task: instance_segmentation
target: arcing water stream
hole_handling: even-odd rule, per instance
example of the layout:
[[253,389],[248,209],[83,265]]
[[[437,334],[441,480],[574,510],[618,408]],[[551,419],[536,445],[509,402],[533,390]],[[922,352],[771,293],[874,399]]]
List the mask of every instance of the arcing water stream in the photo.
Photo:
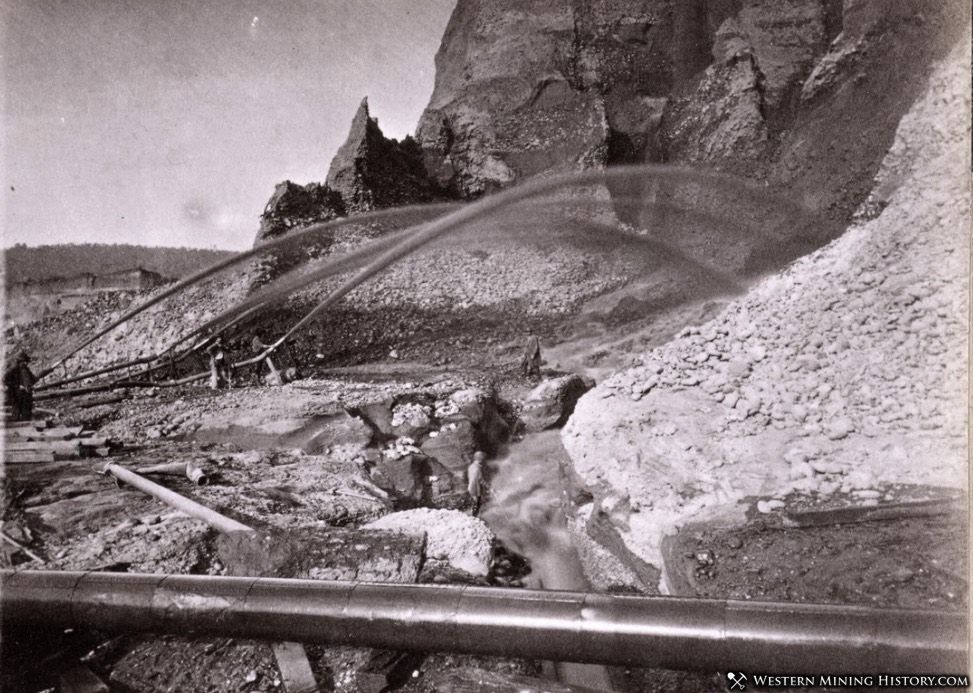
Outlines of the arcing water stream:
[[[761,272],[774,269],[834,236],[836,229],[809,210],[769,193],[766,189],[729,176],[669,166],[645,165],[540,178],[464,206],[434,205],[383,211],[309,227],[220,263],[174,285],[96,331],[41,372],[42,377],[99,338],[176,293],[255,258],[300,247],[350,226],[392,220],[400,229],[340,255],[330,255],[285,274],[218,315],[190,329],[158,353],[96,372],[100,375],[121,368],[172,359],[180,345],[193,344],[176,355],[182,358],[200,347],[191,340],[210,337],[229,329],[245,328],[250,319],[296,293],[328,279],[346,277],[261,354],[246,362],[250,364],[269,354],[360,285],[384,272],[389,266],[437,242],[458,243],[465,239],[538,243],[565,240],[584,252],[622,251],[658,265],[681,265],[679,272],[693,275],[690,290],[699,293],[731,293]],[[87,373],[60,381],[62,385],[96,373]],[[682,300],[670,290],[668,302]]]

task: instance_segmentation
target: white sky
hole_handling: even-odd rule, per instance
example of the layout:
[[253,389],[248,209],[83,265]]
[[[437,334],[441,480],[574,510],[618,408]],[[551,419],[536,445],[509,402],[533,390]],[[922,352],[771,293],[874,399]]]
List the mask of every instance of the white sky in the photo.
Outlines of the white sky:
[[433,89],[433,58],[456,0],[0,0],[4,34],[2,48],[3,117],[2,121],[3,245],[91,242],[229,248],[249,248],[259,224],[258,218],[276,183],[287,178],[297,182],[324,181],[332,156],[347,134],[355,110],[364,95],[386,135],[400,138],[413,131]]

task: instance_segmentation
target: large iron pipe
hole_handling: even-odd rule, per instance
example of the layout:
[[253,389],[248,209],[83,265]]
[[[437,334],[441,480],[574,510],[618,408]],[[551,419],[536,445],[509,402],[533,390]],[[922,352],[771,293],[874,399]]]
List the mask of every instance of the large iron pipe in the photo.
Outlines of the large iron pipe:
[[420,651],[434,651],[705,671],[739,670],[772,673],[867,673],[962,672],[967,664],[968,625],[964,613],[807,604],[765,603],[455,586],[387,584],[260,578],[37,571],[0,571],[0,612],[5,626],[91,628],[112,632],[138,631],[326,643]]

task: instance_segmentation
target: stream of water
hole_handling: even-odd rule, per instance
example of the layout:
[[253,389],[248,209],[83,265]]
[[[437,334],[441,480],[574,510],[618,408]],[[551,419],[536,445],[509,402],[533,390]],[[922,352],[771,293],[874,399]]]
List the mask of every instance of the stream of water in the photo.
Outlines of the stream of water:
[[[590,591],[591,587],[566,524],[561,465],[566,458],[557,430],[529,435],[511,447],[507,454],[491,463],[490,496],[480,515],[504,544],[529,560],[531,568],[527,586],[537,589],[576,591]],[[551,665],[558,680],[564,683],[607,691],[613,690],[607,668],[599,665],[558,662]]]

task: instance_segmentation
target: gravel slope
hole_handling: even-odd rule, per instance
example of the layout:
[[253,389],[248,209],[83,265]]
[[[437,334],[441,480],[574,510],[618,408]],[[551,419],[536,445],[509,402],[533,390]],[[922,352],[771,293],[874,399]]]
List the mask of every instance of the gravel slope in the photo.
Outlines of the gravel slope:
[[616,374],[582,399],[562,436],[578,473],[612,503],[612,518],[633,552],[658,566],[660,539],[686,521],[714,514],[743,513],[745,496],[782,494],[795,489],[826,494],[841,490],[874,490],[892,482],[967,486],[966,412],[969,290],[969,48],[966,44],[935,70],[928,88],[901,123],[866,210],[884,209],[876,218],[853,225],[842,237],[766,280],[708,324],[684,330],[677,339],[643,356],[642,365]]

